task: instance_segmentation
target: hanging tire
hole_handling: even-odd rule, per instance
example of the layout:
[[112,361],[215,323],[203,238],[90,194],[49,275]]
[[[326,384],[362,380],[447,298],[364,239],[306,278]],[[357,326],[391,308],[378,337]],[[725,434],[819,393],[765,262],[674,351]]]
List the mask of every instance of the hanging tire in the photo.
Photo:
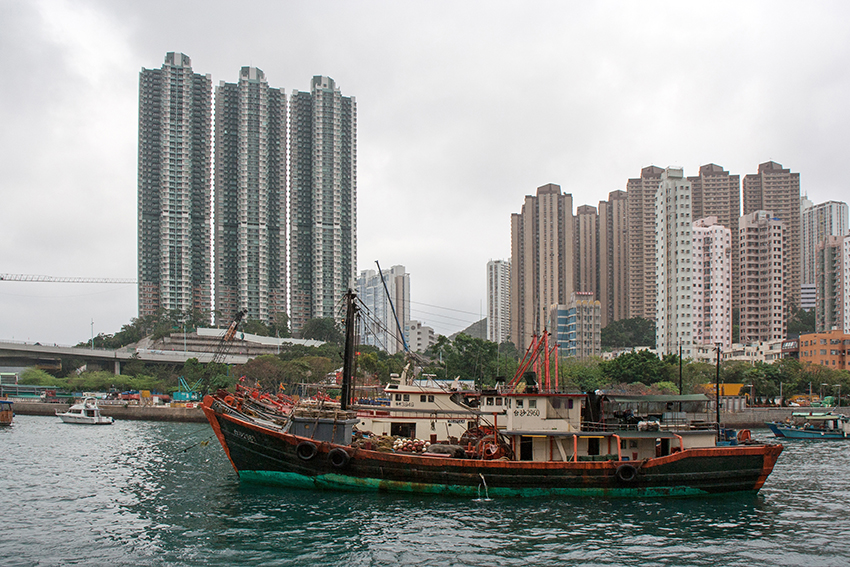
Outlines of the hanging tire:
[[305,461],[308,461],[315,457],[318,451],[317,446],[313,443],[308,441],[304,441],[299,443],[296,449],[296,453],[299,458]]
[[637,480],[637,469],[633,465],[629,464],[623,464],[618,467],[615,474],[616,477],[619,482],[625,484],[631,484]]
[[350,461],[350,457],[347,451],[343,449],[339,448],[333,448],[328,454],[328,460],[330,464],[336,468],[344,468],[348,465]]

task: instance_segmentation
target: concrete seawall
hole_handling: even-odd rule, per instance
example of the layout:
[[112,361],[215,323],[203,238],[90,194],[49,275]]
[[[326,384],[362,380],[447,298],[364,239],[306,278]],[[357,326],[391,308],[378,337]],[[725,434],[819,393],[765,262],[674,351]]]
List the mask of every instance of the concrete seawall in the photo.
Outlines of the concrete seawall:
[[[191,408],[156,406],[131,406],[99,404],[102,415],[111,416],[116,420],[172,421],[177,422],[207,422],[201,408]],[[28,402],[13,401],[13,413],[20,415],[54,416],[57,411],[63,412],[70,408],[70,404],[56,403]]]

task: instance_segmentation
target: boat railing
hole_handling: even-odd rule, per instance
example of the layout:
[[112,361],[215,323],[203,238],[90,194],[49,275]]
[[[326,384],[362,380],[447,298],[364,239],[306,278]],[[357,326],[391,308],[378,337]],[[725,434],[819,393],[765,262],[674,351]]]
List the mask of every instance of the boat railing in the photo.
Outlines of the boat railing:
[[582,431],[608,432],[627,431],[712,431],[717,429],[717,423],[699,421],[679,422],[661,422],[650,420],[634,423],[618,422],[614,421],[598,422],[582,422],[581,427]]

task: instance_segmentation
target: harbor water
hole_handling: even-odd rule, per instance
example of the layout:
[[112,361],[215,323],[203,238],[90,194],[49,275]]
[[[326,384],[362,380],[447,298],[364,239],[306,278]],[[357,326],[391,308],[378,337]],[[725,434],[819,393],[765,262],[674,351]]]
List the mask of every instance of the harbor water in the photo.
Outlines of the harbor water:
[[[0,522],[0,560],[4,566],[127,565],[300,566],[323,565],[366,566],[560,566],[564,565],[771,566],[782,565],[847,566],[850,560],[850,441],[789,441],[760,494],[674,500],[524,499],[451,498],[432,496],[324,492],[275,488],[241,484],[208,425],[193,423],[118,421],[110,426],[64,425],[58,418],[18,415],[11,427],[0,428]],[[756,430],[755,438],[773,439],[768,430]]]

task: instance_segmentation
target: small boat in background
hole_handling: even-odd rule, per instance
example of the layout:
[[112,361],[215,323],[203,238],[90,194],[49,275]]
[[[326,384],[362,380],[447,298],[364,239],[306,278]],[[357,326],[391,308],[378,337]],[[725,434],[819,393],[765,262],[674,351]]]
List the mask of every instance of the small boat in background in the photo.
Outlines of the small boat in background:
[[788,422],[771,422],[765,423],[776,437],[794,439],[850,439],[850,418],[843,414],[838,414],[830,411],[828,412],[794,412]]
[[80,402],[73,405],[65,412],[56,411],[56,415],[62,419],[64,423],[95,425],[113,424],[114,420],[112,416],[102,416],[96,400],[94,397],[86,397]]
[[13,418],[13,402],[9,400],[0,400],[0,426],[5,425],[11,425]]

